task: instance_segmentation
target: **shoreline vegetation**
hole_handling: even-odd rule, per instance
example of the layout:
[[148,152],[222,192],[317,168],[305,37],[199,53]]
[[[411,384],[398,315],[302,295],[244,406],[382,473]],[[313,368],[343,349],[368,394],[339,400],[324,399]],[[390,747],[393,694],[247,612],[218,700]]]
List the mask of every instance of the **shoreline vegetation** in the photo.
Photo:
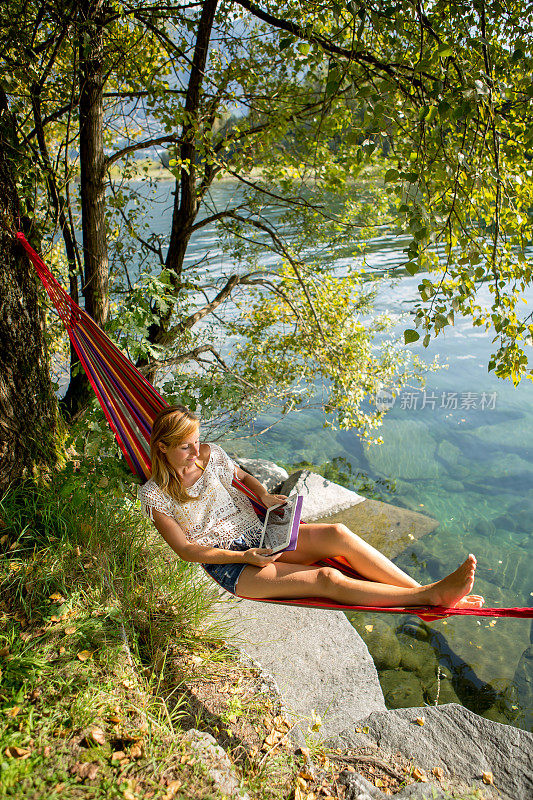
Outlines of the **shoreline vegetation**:
[[[175,181],[176,177],[169,168],[165,167],[161,161],[150,158],[140,158],[131,162],[128,167],[128,175],[126,180],[133,181],[148,179],[163,181]],[[368,184],[381,180],[385,167],[373,165],[365,168],[357,178],[356,185],[362,187]],[[123,164],[113,164],[109,170],[110,180],[117,181],[124,177],[125,172]],[[216,182],[238,182],[238,178],[228,172],[222,172],[216,177]],[[258,167],[251,169],[244,177],[248,180],[259,181],[262,176],[262,170]]]
[[[28,800],[40,798],[142,798],[160,800],[223,797],[222,790],[187,732],[200,730],[211,735],[229,757],[237,782],[252,800],[343,798],[342,774],[357,771],[388,795],[427,777],[412,763],[379,759],[357,752],[330,749],[314,740],[307,748],[297,748],[290,738],[291,722],[281,713],[279,697],[269,688],[256,665],[246,663],[232,641],[232,632],[213,610],[220,601],[215,585],[199,577],[199,568],[175,559],[132,502],[110,492],[112,480],[82,476],[68,463],[62,473],[54,473],[44,485],[29,481],[6,495],[0,503],[0,748],[1,778],[5,797]],[[448,794],[468,800],[483,798],[480,788],[469,794]]]

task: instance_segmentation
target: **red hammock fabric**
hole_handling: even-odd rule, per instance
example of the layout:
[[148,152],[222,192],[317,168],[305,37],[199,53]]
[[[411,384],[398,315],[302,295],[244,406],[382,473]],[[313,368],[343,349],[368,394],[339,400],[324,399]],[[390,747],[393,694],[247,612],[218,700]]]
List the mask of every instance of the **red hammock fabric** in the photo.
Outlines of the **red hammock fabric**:
[[[26,252],[66,328],[71,341],[131,470],[144,482],[150,475],[149,441],[152,424],[156,414],[168,404],[85,311],[78,306],[60,285],[22,233],[17,233],[16,237]],[[533,618],[533,608],[497,608],[465,609],[433,607],[395,607],[349,606],[318,598],[308,598],[280,600],[249,598],[255,601],[329,609],[415,614],[428,621],[452,615]],[[249,488],[235,477],[233,484],[246,494],[259,517],[264,514],[265,508]],[[362,579],[343,558],[332,558],[322,563],[333,566],[349,576]]]

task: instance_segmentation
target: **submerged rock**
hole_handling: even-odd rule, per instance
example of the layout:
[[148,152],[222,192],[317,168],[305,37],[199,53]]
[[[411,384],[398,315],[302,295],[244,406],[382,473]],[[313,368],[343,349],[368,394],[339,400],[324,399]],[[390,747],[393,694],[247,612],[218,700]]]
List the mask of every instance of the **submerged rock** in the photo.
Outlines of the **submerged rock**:
[[393,670],[400,665],[401,651],[400,645],[392,627],[385,620],[379,619],[375,619],[372,625],[364,626],[357,621],[355,626],[361,634],[368,648],[378,670]]
[[399,669],[387,670],[379,673],[379,678],[387,706],[393,709],[423,705],[424,701],[424,692],[422,684],[415,673]]
[[513,679],[513,683],[516,687],[517,691],[519,705],[524,711],[524,718],[523,723],[525,728],[529,730],[533,727],[533,643],[523,653]]

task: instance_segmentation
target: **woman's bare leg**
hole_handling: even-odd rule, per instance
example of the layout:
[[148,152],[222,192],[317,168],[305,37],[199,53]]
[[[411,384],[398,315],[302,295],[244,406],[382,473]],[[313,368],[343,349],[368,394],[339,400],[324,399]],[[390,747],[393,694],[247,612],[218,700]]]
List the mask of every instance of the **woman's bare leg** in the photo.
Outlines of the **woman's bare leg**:
[[[428,586],[404,587],[378,582],[351,579],[334,568],[284,563],[278,560],[262,568],[246,566],[238,581],[237,592],[242,597],[273,599],[278,598],[296,598],[314,596],[330,599],[345,605],[362,605],[378,607],[422,606],[427,605],[453,607],[459,604],[471,590],[474,582],[476,563],[475,557],[471,555],[460,567],[444,579]],[[470,605],[482,605],[481,601]]]
[[288,563],[299,564],[311,564],[328,557],[343,556],[360,575],[372,581],[407,588],[417,588],[421,585],[393,563],[385,556],[342,524],[301,524],[296,551],[284,553],[278,560]]

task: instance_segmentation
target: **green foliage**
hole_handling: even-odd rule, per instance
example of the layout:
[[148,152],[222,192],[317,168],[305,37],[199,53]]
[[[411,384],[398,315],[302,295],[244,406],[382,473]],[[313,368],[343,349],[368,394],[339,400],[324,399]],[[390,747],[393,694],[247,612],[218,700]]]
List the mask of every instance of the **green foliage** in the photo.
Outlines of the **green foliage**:
[[254,301],[241,308],[245,321],[234,328],[241,338],[235,346],[238,371],[241,378],[256,389],[262,389],[266,398],[272,384],[277,384],[284,413],[299,404],[323,407],[329,415],[327,425],[337,425],[342,428],[356,428],[360,435],[371,441],[371,432],[382,423],[383,411],[364,405],[368,398],[372,400],[383,385],[400,387],[416,377],[421,365],[394,342],[385,338],[391,322],[386,315],[371,315],[375,286],[352,273],[343,278],[323,272],[318,274],[310,269],[302,274],[293,262],[285,265],[278,278],[275,295],[257,291]]
[[[344,427],[354,426],[366,437],[380,420],[363,406],[381,384],[399,387],[409,374],[402,354],[384,339],[385,322],[373,322],[357,305],[367,277],[361,269],[373,238],[396,232],[406,237],[404,270],[420,277],[419,298],[403,344],[421,340],[424,347],[461,314],[494,334],[495,349],[488,367],[516,383],[529,372],[527,354],[533,332],[528,309],[518,304],[533,277],[528,250],[533,202],[532,141],[529,121],[532,19],[517,5],[436,2],[430,8],[386,0],[378,9],[351,4],[267,2],[269,21],[231,0],[220,0],[208,31],[205,5],[162,9],[139,2],[105,8],[103,23],[104,153],[109,180],[106,220],[110,261],[111,310],[110,329],[126,352],[170,393],[199,409],[217,425],[248,418],[270,398],[285,411],[309,402],[316,382],[325,383],[323,406]],[[78,44],[90,41],[91,25],[79,17],[76,4],[55,2],[48,6],[11,0],[2,6],[0,35],[6,75],[4,85],[34,166],[27,172],[36,200],[31,213],[50,238],[57,230],[57,210],[52,214],[51,173],[72,226],[77,227],[74,145],[77,141]],[[145,160],[136,162],[137,152],[154,156],[158,147],[174,180],[172,230],[161,230],[151,219],[157,186]],[[216,222],[227,257],[224,266],[209,253],[193,264],[188,246],[196,231]],[[240,186],[223,208],[213,206],[209,189],[222,176],[231,176]],[[201,37],[210,42],[205,69],[199,67]],[[331,263],[341,257],[347,266],[330,277]],[[46,147],[38,137],[38,108]],[[420,374],[422,366],[415,361],[409,369]]]

